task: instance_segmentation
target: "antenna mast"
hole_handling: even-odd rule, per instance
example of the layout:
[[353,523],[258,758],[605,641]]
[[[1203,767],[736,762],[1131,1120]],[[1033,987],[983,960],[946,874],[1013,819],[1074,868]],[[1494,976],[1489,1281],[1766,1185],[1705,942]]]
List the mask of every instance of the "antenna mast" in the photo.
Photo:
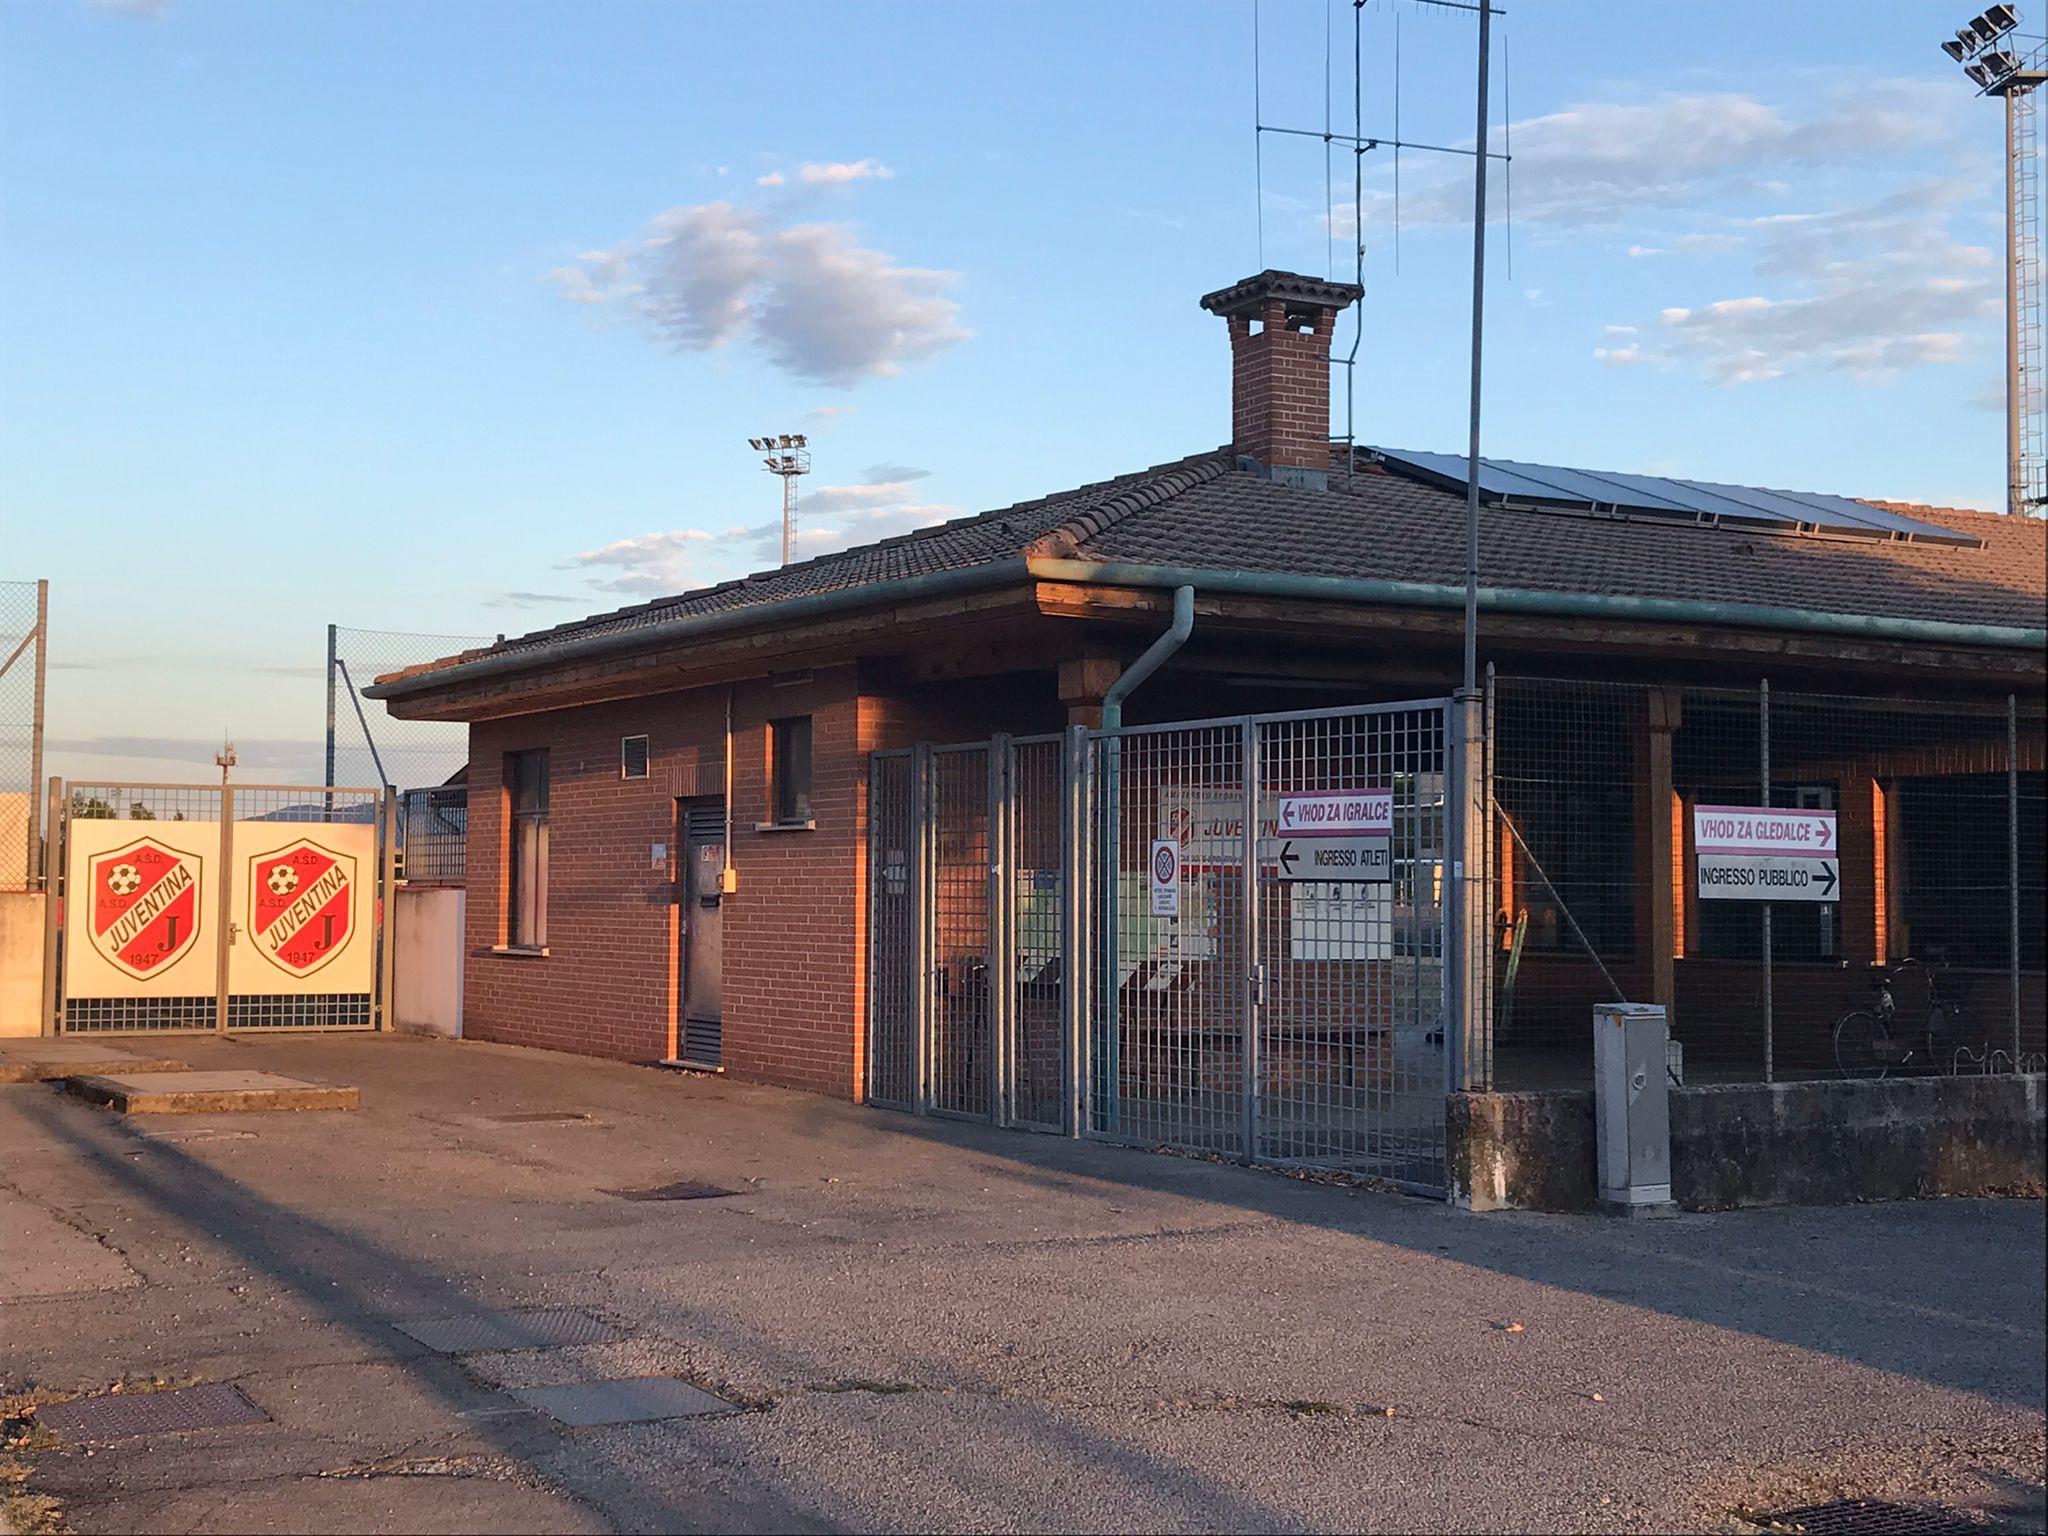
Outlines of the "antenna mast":
[[797,479],[809,472],[811,467],[806,438],[803,434],[780,434],[748,439],[750,446],[764,455],[763,466],[782,482],[782,515],[781,564],[788,565],[793,559],[796,527]]
[[2039,170],[2040,134],[2033,93],[2048,79],[2048,45],[2036,38],[2026,53],[2017,52],[2019,15],[2012,5],[1996,3],[1939,45],[1962,66],[1982,96],[2003,98],[2006,137],[2006,406],[2007,512],[2019,516],[2048,504],[2048,423],[2044,418],[2043,307]]

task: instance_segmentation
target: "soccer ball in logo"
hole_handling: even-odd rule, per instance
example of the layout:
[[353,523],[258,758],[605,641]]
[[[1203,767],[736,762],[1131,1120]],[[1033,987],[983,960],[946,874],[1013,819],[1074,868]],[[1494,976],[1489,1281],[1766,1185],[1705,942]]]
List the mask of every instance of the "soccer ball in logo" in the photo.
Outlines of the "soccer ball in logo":
[[267,878],[268,887],[276,895],[283,896],[294,890],[299,882],[299,877],[296,870],[287,865],[280,864],[272,868]]
[[109,891],[116,895],[124,896],[133,893],[140,886],[140,874],[134,865],[123,863],[116,866],[108,872],[106,883]]

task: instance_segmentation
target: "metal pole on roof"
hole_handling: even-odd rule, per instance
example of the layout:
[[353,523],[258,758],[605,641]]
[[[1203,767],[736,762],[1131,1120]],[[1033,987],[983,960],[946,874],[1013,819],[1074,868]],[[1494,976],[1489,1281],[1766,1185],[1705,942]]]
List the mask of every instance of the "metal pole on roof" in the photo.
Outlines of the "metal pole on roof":
[[1484,258],[1485,254],[1490,32],[1491,0],[1479,4],[1474,209],[1474,237],[1468,465],[1465,542],[1466,568],[1462,688],[1468,694],[1477,688],[1478,549]]

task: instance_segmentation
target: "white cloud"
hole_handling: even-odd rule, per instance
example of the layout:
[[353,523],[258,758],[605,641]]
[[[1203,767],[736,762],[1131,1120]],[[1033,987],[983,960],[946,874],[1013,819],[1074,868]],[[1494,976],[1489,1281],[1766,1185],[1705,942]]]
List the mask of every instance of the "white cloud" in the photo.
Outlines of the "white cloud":
[[898,265],[888,254],[860,245],[846,224],[814,223],[780,227],[764,214],[725,201],[674,208],[656,218],[642,235],[615,246],[586,253],[546,275],[571,302],[612,308],[680,351],[714,350],[742,337],[763,349],[771,363],[800,378],[842,387],[867,377],[888,376],[972,335],[958,323],[959,305],[945,294],[959,279],[951,272]]
[[[650,598],[673,595],[730,578],[746,570],[772,569],[780,559],[781,525],[778,519],[716,532],[703,529],[670,530],[626,538],[571,556],[560,568],[584,572],[592,590]],[[860,484],[823,486],[799,500],[795,559],[805,559],[909,532],[960,515],[958,505],[916,500],[911,488],[930,475],[926,470],[891,464],[874,465]]]
[[1632,336],[1638,334],[1638,327],[1631,325],[1610,324],[1603,327],[1605,334],[1612,336]]
[[895,173],[889,167],[869,158],[851,162],[807,163],[801,166],[797,174],[800,181],[809,185],[838,185],[866,179],[893,179]]
[[1640,345],[1633,343],[1627,346],[1618,348],[1596,348],[1593,352],[1594,358],[1610,366],[1632,366],[1646,361]]
[[524,591],[508,591],[486,601],[485,607],[507,608],[523,610],[552,605],[579,603],[582,599],[575,595]]
[[855,408],[846,406],[828,406],[810,408],[804,414],[805,420],[820,421],[829,421],[855,413]]
[[772,171],[756,178],[755,185],[763,187],[778,187],[785,184],[786,178],[781,171]]
[[1627,248],[1626,255],[1631,258],[1638,259],[1660,256],[1665,254],[1663,248],[1633,244]]
[[[1863,81],[1790,111],[1741,93],[1669,93],[1641,102],[1581,103],[1496,130],[1490,147],[1501,152],[1511,143],[1514,159],[1512,216],[1516,223],[1575,229],[1621,226],[1654,209],[1694,209],[1716,196],[1781,194],[1787,168],[1863,164],[1929,146],[1955,111],[1955,94],[1933,80]],[[1448,165],[1403,192],[1398,213],[1409,228],[1470,224],[1470,173]],[[1367,234],[1391,225],[1395,202],[1390,187],[1369,192],[1362,203]],[[1355,210],[1346,203],[1329,220],[1341,237],[1355,228]],[[1503,221],[1510,214],[1506,196],[1489,196],[1490,218]],[[1644,243],[1630,254],[1661,254],[1661,247]]]
[[1720,384],[1764,382],[1796,373],[1836,372],[1861,381],[1879,381],[1913,368],[1959,362],[1967,352],[1966,336],[1995,320],[2002,300],[1993,257],[1982,247],[1957,241],[1949,228],[1952,215],[1977,189],[1961,177],[1911,183],[1874,199],[1827,210],[1769,215],[1749,221],[1759,243],[1753,273],[1786,289],[1779,295],[1757,293],[1662,309],[1660,316],[1670,354]]

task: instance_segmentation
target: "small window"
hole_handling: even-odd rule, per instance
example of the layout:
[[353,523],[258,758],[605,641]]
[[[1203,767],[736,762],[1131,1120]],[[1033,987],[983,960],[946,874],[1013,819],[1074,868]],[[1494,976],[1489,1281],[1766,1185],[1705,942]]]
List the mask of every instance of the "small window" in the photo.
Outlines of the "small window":
[[549,766],[545,750],[509,754],[506,761],[506,784],[510,821],[509,853],[506,888],[506,934],[509,947],[538,949],[546,946],[546,907],[548,870]]
[[623,737],[621,749],[621,779],[637,779],[646,778],[648,774],[648,735]]
[[776,825],[804,825],[811,821],[812,724],[810,716],[771,720],[768,725],[769,747],[769,819]]

